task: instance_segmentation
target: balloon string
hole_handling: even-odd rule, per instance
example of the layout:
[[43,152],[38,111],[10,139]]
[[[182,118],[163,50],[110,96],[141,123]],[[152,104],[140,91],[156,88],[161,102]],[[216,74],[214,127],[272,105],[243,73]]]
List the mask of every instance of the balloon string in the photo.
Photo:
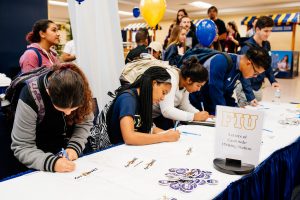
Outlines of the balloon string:
[[[151,42],[155,41],[154,40],[154,28],[152,28],[152,37]],[[153,48],[151,48],[151,55],[153,55]]]

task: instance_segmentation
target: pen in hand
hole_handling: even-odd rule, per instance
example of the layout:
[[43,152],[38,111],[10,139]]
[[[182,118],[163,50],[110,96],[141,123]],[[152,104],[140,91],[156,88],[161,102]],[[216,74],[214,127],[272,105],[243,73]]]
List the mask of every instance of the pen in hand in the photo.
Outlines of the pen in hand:
[[202,111],[205,111],[204,108],[203,102],[201,102],[201,107]]
[[59,151],[58,156],[63,157],[64,157],[69,160],[70,160],[68,155],[65,149],[63,147],[60,152]]
[[174,129],[176,132],[176,129],[179,123],[179,120],[178,120],[175,122]]

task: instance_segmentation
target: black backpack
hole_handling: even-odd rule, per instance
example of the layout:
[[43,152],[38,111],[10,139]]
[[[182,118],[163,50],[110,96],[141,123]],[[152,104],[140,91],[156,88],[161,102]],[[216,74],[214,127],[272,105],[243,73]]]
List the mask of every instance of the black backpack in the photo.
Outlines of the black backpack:
[[135,95],[133,91],[129,89],[122,92],[121,91],[118,95],[111,93],[113,92],[108,92],[108,95],[114,99],[112,100],[106,104],[102,110],[95,119],[94,124],[90,131],[91,135],[88,139],[88,144],[90,147],[92,151],[94,151],[109,147],[111,144],[109,137],[109,127],[111,127],[110,121],[111,121],[112,116],[113,112],[114,104],[118,96],[124,93],[128,93],[134,96]]
[[38,123],[40,123],[43,119],[45,115],[45,110],[44,103],[41,96],[40,92],[38,88],[38,77],[42,75],[46,74],[52,70],[52,69],[44,66],[40,67],[28,72],[19,74],[11,83],[9,87],[6,90],[4,99],[8,101],[9,101],[10,104],[2,108],[3,111],[6,116],[6,118],[9,122],[13,123],[15,113],[20,94],[23,87],[27,84],[30,92],[37,106],[38,110]]
[[233,66],[233,62],[229,54],[212,49],[208,48],[195,48],[193,49],[189,49],[182,57],[179,61],[177,65],[177,67],[181,68],[183,61],[193,56],[194,56],[198,59],[201,64],[204,64],[206,60],[207,60],[213,56],[219,54],[223,55],[226,59],[228,64],[228,67],[226,72],[229,73],[231,70]]

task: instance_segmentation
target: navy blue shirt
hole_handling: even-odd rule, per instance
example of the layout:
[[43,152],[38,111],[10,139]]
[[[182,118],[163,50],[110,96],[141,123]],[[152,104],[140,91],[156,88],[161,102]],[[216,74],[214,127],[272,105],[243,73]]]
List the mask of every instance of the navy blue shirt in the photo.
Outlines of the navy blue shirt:
[[134,120],[134,124],[135,128],[136,129],[141,126],[141,119],[139,113],[138,115],[139,108],[138,103],[139,99],[138,94],[136,89],[135,88],[130,90],[134,91],[133,92],[133,94],[129,92],[125,92],[118,96],[114,104],[113,105],[113,112],[110,124],[111,124],[110,130],[109,133],[110,142],[113,144],[124,143],[124,142],[121,131],[120,125],[120,121],[123,117],[127,116],[131,116]]
[[169,61],[169,65],[177,65],[182,56],[178,54],[178,46],[180,45],[176,44],[173,44],[171,45],[167,48],[165,53],[163,57],[164,62],[165,61]]
[[237,106],[235,100],[232,96],[234,90],[236,86],[236,81],[240,79],[241,73],[239,70],[239,55],[233,54],[229,54],[232,60],[233,67],[229,70],[229,66],[226,58],[221,54],[217,54],[209,59],[204,63],[204,67],[208,69],[209,75],[209,81],[203,86],[199,92],[194,93],[190,94],[190,101],[197,109],[201,109],[201,102],[203,102],[205,110],[211,114],[215,115],[216,106],[219,105],[233,106],[233,107]]
[[[261,87],[265,77],[267,77],[271,84],[275,82],[276,82],[272,69],[271,65],[266,71],[260,74],[256,77],[251,78],[247,79],[242,78],[241,81],[242,86],[247,99],[249,102],[255,99],[255,96],[252,90],[258,91]],[[250,39],[246,41],[248,43],[256,47],[262,48],[269,52],[269,55],[271,55],[271,50],[270,43],[267,41],[263,41],[262,43],[262,47],[259,46],[256,42],[252,36]],[[241,54],[246,54],[250,47],[249,45],[246,45],[242,47],[240,55]]]

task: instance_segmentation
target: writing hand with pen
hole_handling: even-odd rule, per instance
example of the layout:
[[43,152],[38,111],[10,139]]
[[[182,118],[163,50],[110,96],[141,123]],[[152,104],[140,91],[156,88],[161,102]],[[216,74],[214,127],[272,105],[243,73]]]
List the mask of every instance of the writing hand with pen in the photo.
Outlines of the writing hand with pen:
[[151,133],[155,134],[159,134],[163,135],[160,137],[163,137],[163,141],[166,142],[173,142],[178,141],[180,137],[180,133],[176,128],[179,123],[179,121],[176,121],[174,128],[175,129],[170,129],[165,131],[157,127],[154,127],[153,132]]
[[77,159],[78,159],[78,155],[77,155],[76,151],[70,148],[65,149],[67,150],[63,149],[58,153],[59,158],[60,157],[56,162],[54,167],[54,171],[57,172],[69,172],[74,171],[76,166],[74,162],[73,161]]
[[209,117],[209,113],[206,111],[199,111],[201,112],[194,113],[194,117],[193,120],[196,121],[206,121]]

